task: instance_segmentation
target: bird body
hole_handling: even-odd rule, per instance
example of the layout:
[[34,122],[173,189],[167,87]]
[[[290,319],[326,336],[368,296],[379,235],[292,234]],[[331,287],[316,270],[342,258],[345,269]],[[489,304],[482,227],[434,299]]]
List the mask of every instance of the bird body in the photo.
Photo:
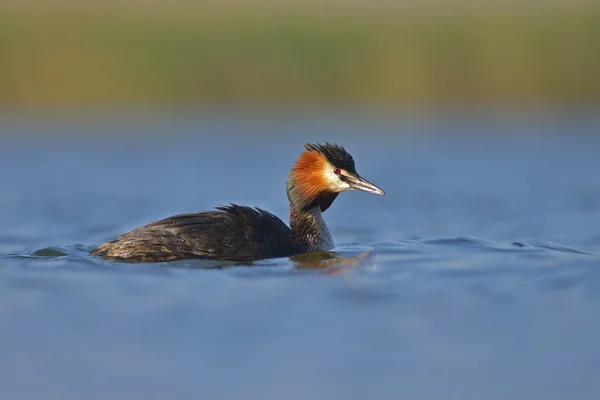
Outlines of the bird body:
[[302,253],[328,250],[334,247],[333,239],[323,219],[322,213],[329,208],[340,192],[354,189],[382,195],[383,191],[362,178],[356,173],[354,161],[342,146],[326,143],[305,145],[305,149],[289,173],[286,187],[290,206],[290,228],[279,218],[265,210],[233,204],[204,212],[175,215],[132,230],[92,250],[90,254],[113,260],[153,262],[192,258],[203,258],[236,261],[250,261],[269,258],[286,257]]

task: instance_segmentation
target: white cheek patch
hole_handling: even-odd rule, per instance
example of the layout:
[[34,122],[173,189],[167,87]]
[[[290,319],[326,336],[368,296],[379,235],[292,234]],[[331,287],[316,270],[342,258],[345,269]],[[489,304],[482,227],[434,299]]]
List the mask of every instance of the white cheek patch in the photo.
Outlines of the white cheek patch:
[[338,175],[333,172],[335,168],[329,164],[325,170],[323,174],[326,182],[329,189],[336,192],[340,192],[351,189],[350,185],[340,179]]

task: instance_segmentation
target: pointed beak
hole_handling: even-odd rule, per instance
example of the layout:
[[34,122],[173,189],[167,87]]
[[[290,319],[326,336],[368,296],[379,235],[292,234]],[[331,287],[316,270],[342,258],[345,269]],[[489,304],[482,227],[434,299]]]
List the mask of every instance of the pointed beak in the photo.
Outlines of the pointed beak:
[[345,175],[343,179],[352,189],[363,191],[374,194],[380,195],[384,195],[385,193],[383,190],[358,175]]

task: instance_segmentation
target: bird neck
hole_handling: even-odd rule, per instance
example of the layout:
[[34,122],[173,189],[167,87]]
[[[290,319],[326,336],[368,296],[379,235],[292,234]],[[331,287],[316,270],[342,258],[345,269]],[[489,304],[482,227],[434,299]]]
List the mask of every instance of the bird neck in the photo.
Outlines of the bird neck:
[[329,208],[337,196],[337,193],[314,190],[308,190],[299,182],[298,173],[293,170],[289,174],[286,186],[286,190],[290,205],[290,226],[293,232],[294,240],[302,250],[304,252],[325,251],[334,247],[333,239],[326,224],[322,217],[322,213]]
[[322,216],[322,212],[320,206],[304,209],[296,207],[293,203],[290,203],[290,225],[293,233],[294,241],[301,247],[304,252],[326,251],[334,247],[333,239],[325,222]]

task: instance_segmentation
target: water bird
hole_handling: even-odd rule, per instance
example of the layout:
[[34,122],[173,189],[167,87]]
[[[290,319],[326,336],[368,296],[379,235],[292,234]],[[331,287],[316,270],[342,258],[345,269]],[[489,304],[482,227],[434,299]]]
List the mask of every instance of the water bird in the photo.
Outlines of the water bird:
[[278,217],[263,209],[233,204],[218,207],[210,211],[175,215],[146,225],[125,233],[116,239],[103,244],[89,253],[106,259],[141,262],[157,262],[181,259],[199,258],[247,262],[262,259],[293,256],[298,254],[331,250],[334,246],[334,241],[322,216],[341,192],[351,190],[358,190],[383,196],[384,191],[357,174],[353,158],[342,146],[325,142],[324,144],[305,144],[305,150],[299,157],[288,174],[286,187],[289,204],[289,227]]

